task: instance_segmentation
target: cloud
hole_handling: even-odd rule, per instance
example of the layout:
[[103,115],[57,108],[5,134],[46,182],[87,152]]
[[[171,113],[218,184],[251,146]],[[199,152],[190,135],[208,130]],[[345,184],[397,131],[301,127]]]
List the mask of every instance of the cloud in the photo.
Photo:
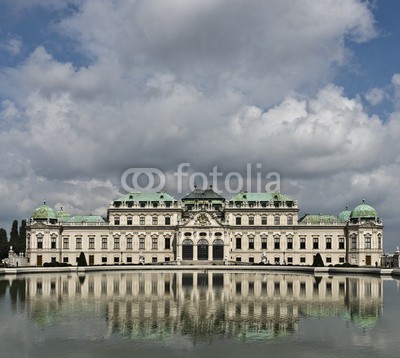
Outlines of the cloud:
[[16,38],[11,38],[1,43],[0,44],[0,50],[2,50],[8,53],[13,56],[14,56],[18,55],[21,51],[22,47],[22,42],[20,39]]
[[372,89],[368,91],[365,95],[365,99],[372,105],[377,105],[381,103],[384,99],[385,97],[385,93],[383,89],[377,88],[372,88]]

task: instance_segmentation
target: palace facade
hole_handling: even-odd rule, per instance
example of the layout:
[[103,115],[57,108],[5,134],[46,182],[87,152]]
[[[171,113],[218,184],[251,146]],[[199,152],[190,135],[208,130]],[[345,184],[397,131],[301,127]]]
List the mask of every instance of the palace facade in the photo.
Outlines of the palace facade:
[[228,199],[210,189],[204,190],[196,189],[178,201],[166,192],[129,193],[110,203],[106,219],[99,216],[73,216],[63,210],[56,211],[45,204],[35,209],[27,228],[27,257],[31,266],[41,266],[46,262],[57,261],[75,265],[82,251],[89,265],[131,264],[164,262],[191,263],[208,261],[224,263],[235,262],[260,263],[282,265],[312,265],[315,254],[320,253],[325,265],[348,263],[363,266],[381,265],[383,241],[383,225],[375,209],[364,203],[351,210],[346,209],[337,215],[305,215],[299,218],[299,208],[296,201],[280,193],[259,193],[241,192]]

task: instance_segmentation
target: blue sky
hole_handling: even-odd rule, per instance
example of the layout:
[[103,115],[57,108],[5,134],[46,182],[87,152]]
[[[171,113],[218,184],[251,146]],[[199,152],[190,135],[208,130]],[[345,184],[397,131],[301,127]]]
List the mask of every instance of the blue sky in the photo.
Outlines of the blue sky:
[[192,171],[210,172],[216,164],[226,173],[233,171],[245,173],[247,163],[261,163],[263,169],[281,173],[281,191],[299,200],[301,212],[337,214],[347,205],[352,209],[364,199],[378,210],[385,223],[385,247],[392,249],[397,246],[400,227],[398,206],[400,165],[400,67],[400,25],[397,18],[400,8],[399,1],[323,0],[283,1],[205,0],[201,2],[176,0],[120,1],[56,0],[0,1],[0,223],[7,228],[13,218],[26,218],[44,199],[55,208],[62,206],[72,213],[105,215],[108,202],[123,193],[120,182],[121,174],[130,167],[155,167],[163,171],[168,179],[166,189],[177,194],[173,174],[180,162],[190,162]]

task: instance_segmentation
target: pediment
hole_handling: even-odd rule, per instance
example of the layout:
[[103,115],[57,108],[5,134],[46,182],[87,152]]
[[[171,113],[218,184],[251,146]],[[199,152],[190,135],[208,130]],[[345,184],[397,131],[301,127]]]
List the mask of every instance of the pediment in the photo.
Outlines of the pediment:
[[192,214],[192,215],[188,221],[182,224],[182,226],[189,227],[220,227],[224,226],[222,222],[212,215],[206,212],[198,212],[200,213]]
[[30,224],[30,227],[36,229],[45,229],[49,227],[50,226],[46,224],[48,223],[42,222],[36,221],[38,222],[32,222],[34,223]]

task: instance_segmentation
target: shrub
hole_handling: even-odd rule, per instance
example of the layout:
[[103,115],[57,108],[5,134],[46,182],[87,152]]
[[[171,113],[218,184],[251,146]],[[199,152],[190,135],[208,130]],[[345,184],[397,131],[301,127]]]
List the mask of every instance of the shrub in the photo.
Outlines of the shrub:
[[317,253],[314,257],[312,266],[315,267],[324,267],[324,263],[322,258],[320,254],[321,253]]
[[78,266],[87,266],[87,263],[85,255],[83,252],[81,252],[77,262]]

